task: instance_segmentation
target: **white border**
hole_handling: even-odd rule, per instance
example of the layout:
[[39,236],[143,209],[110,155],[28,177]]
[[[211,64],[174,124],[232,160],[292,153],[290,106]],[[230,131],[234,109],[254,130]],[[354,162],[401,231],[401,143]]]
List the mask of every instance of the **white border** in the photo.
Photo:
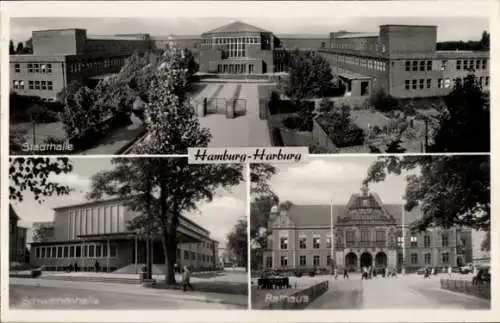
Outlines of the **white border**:
[[[115,2],[65,2],[61,1],[53,2],[6,2],[2,3],[1,37],[2,41],[1,52],[2,63],[1,84],[2,101],[1,138],[2,193],[1,202],[2,209],[0,238],[2,255],[8,254],[8,157],[6,152],[8,145],[8,113],[7,109],[9,88],[8,44],[9,34],[8,17],[154,17],[158,18],[179,17],[253,17],[317,19],[322,18],[334,19],[339,16],[348,17],[399,17],[403,16],[422,17],[454,17],[477,16],[490,18],[491,50],[491,89],[500,88],[500,82],[496,79],[500,62],[498,57],[500,41],[499,36],[500,26],[499,22],[500,4],[497,0],[472,0],[470,1],[445,1],[335,2],[209,2]],[[449,321],[495,321],[500,317],[499,306],[498,272],[500,252],[492,252],[492,266],[497,269],[493,272],[492,293],[492,309],[488,311],[466,310],[339,310],[332,311],[312,310],[287,312],[283,311],[259,311],[255,310],[213,311],[191,310],[161,311],[129,311],[125,310],[105,311],[48,311],[8,310],[8,265],[3,256],[1,266],[2,292],[1,305],[2,309],[1,321],[16,322],[36,321],[41,322],[189,322],[197,321],[214,322],[260,321],[265,322],[326,322],[343,321],[358,322]],[[498,91],[492,91],[492,126],[499,122],[495,108],[500,99]],[[497,222],[493,215],[492,220],[492,246],[496,246],[500,242]],[[494,140],[498,134],[498,130],[492,127],[492,166],[498,164],[495,154]],[[492,208],[495,209],[496,203],[494,186],[492,186]],[[496,168],[492,167],[492,185],[496,183]],[[98,158],[104,156],[86,156],[83,158]],[[352,156],[363,156],[361,153]],[[247,202],[251,201],[248,195]]]

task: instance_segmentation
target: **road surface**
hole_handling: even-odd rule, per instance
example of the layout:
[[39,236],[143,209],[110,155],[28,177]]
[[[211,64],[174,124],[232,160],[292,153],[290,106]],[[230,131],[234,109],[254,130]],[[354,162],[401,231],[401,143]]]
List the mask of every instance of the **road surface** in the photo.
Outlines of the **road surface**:
[[184,292],[177,290],[169,290],[151,289],[136,285],[69,281],[46,280],[19,278],[10,278],[10,292],[9,296],[11,308],[22,309],[239,309],[243,306],[230,302],[236,295],[228,295],[211,293],[191,292]]

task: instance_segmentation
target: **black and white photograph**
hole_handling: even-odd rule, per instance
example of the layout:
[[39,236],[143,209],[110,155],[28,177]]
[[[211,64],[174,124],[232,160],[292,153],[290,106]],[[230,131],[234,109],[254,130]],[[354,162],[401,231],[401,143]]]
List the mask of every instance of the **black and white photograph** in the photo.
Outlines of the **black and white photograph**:
[[189,147],[240,147],[307,146],[311,153],[362,153],[489,152],[490,31],[488,17],[346,17],[309,19],[253,17],[213,17],[193,18],[186,16],[173,18],[61,18],[12,18],[10,25],[10,148],[12,154],[77,154],[88,155],[149,154],[185,154]]
[[381,157],[356,157],[316,158],[305,165],[253,165],[251,173],[252,181],[252,195],[250,221],[251,237],[251,309],[330,309],[491,309],[490,237],[490,156],[477,155],[461,156],[388,156]]
[[106,309],[248,309],[248,297],[246,197],[245,171],[242,165],[188,165],[185,158],[160,159],[128,158],[115,159],[103,158],[30,158],[12,158],[9,172],[10,188],[9,224],[10,232],[9,297],[11,309],[71,309],[75,310]]

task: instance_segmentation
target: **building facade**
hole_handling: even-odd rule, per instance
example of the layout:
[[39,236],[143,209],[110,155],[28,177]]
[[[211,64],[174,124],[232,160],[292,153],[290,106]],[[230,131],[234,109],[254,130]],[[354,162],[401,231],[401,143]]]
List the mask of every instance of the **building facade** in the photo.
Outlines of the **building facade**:
[[454,228],[446,230],[434,229],[419,233],[412,233],[410,227],[420,216],[420,211],[405,212],[402,205],[384,204],[376,193],[370,193],[364,188],[362,194],[353,194],[346,205],[294,205],[286,212],[277,213],[277,207],[273,208],[270,220],[271,235],[268,244],[268,250],[264,253],[263,264],[264,268],[272,268],[281,270],[320,269],[328,270],[332,266],[339,268],[346,268],[351,271],[360,271],[363,266],[403,270],[409,273],[425,266],[440,267],[461,266],[472,261],[472,238],[470,229]]
[[[131,265],[145,264],[147,258],[146,251],[146,238],[143,233],[129,229],[128,224],[139,214],[128,209],[121,200],[117,199],[107,200],[63,207],[55,209],[54,221],[50,223],[41,223],[33,225],[36,233],[39,227],[44,227],[43,233],[31,244],[31,264],[38,266],[43,265],[54,270],[62,270],[75,263],[84,270],[93,270],[96,260],[105,271],[112,271]],[[216,268],[218,259],[218,242],[212,239],[208,231],[185,217],[181,217],[177,233],[177,266],[189,265],[195,270]],[[160,236],[153,236],[151,255],[154,264],[164,264],[165,258]]]
[[27,228],[21,227],[17,225],[20,219],[14,209],[9,205],[9,262],[11,263],[15,262],[20,263],[27,263],[27,246],[26,242],[27,236]]
[[10,55],[10,90],[20,95],[37,96],[50,101],[57,100],[57,94],[67,85],[74,81],[84,83],[90,79],[118,72],[127,58],[135,52],[143,53],[152,47],[152,43],[148,35],[102,36],[88,37],[85,29],[66,29],[58,30],[33,31],[32,36],[33,54]]
[[475,76],[477,83],[487,90],[490,86],[489,75],[490,63],[488,51],[437,51],[437,26],[389,25],[381,25],[378,33],[352,33],[343,31],[330,34],[329,48],[318,51],[330,62],[333,74],[345,83],[349,95],[356,96],[368,96],[380,89],[397,98],[414,98],[443,96],[449,93],[457,83],[463,83],[464,79],[471,73]]

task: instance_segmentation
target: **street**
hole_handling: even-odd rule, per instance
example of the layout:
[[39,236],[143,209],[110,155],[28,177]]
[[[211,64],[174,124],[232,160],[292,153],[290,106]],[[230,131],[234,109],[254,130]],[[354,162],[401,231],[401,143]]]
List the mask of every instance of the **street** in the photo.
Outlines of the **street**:
[[329,277],[325,279],[330,280],[330,289],[324,294],[311,303],[307,308],[312,309],[486,309],[491,307],[490,301],[467,295],[440,289],[439,276],[424,280],[422,276],[414,274],[395,278],[377,278],[361,281],[359,275],[352,275],[348,281],[341,278],[336,281]]
[[[240,309],[248,307],[237,296],[212,293],[203,293],[194,291],[188,292],[177,290],[149,289],[141,286],[129,284],[116,284],[108,283],[48,280],[17,278],[10,278],[10,307],[18,309]],[[247,298],[243,294],[240,298]]]

